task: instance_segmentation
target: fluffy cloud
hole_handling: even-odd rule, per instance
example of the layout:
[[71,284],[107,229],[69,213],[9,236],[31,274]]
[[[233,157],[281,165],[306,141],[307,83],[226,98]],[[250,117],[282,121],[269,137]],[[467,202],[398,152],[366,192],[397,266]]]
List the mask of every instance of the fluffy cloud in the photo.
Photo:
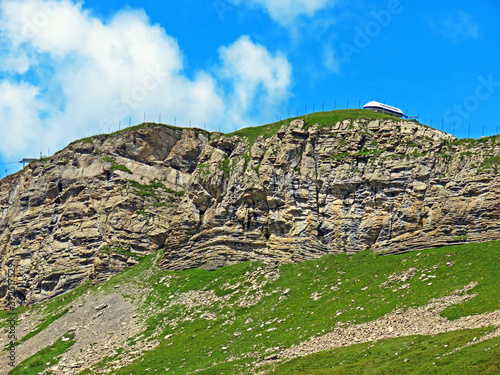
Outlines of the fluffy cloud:
[[[130,117],[134,123],[142,122],[144,112],[148,121],[157,120],[161,113],[163,122],[172,122],[175,115],[178,125],[187,125],[191,119],[193,126],[201,126],[206,122],[209,128],[228,120],[227,113],[243,113],[238,119],[248,121],[239,125],[249,125],[251,116],[243,114],[256,102],[278,103],[285,98],[290,82],[290,68],[286,58],[280,55],[273,57],[265,47],[255,44],[244,36],[231,46],[220,48],[221,61],[216,75],[201,71],[189,77],[183,72],[183,56],[177,41],[158,25],[152,25],[143,10],[129,10],[118,12],[107,22],[103,22],[71,0],[3,0],[0,4],[0,47],[0,61],[5,63],[0,68],[0,86],[3,98],[0,102],[0,154],[7,155],[37,156],[40,149],[56,149],[79,137],[95,134],[99,131],[116,130],[119,120],[127,125]],[[263,114],[253,113],[252,121],[258,121]]]
[[272,56],[265,47],[255,44],[247,36],[243,36],[230,46],[220,48],[219,53],[223,66],[220,72],[221,77],[230,80],[232,84],[233,97],[230,107],[236,110],[232,113],[234,121],[245,121],[238,117],[240,113],[246,113],[254,103],[255,97],[260,97],[261,101],[257,105],[267,114],[282,101],[288,97],[289,93],[291,74],[291,66],[283,55]]
[[17,156],[16,153],[27,151],[27,146],[34,143],[43,132],[42,124],[39,118],[39,114],[43,109],[43,105],[38,98],[38,88],[26,83],[14,84],[3,80],[0,84],[0,149],[5,156],[10,157]]
[[335,2],[331,0],[231,0],[236,5],[246,4],[252,6],[262,7],[274,20],[283,25],[287,25],[294,21],[299,15],[312,16],[318,11],[334,4]]

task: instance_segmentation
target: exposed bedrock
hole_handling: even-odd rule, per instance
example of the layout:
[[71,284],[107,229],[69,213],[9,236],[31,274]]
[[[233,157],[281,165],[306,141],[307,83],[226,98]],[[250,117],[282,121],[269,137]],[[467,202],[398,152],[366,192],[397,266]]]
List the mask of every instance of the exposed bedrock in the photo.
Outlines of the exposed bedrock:
[[17,304],[32,304],[63,293],[87,281],[98,282],[135,263],[142,257],[163,247],[165,255],[160,265],[166,269],[215,268],[242,261],[295,262],[315,258],[327,253],[362,251],[366,249],[391,253],[438,246],[465,241],[484,241],[500,238],[500,182],[497,174],[500,152],[496,137],[467,141],[457,140],[448,134],[413,122],[350,119],[327,128],[296,119],[268,137],[248,138],[242,135],[225,136],[196,129],[180,129],[161,125],[140,127],[111,135],[104,135],[75,142],[49,159],[33,162],[21,172],[0,181],[0,235],[1,271],[0,298],[3,304],[14,294]]

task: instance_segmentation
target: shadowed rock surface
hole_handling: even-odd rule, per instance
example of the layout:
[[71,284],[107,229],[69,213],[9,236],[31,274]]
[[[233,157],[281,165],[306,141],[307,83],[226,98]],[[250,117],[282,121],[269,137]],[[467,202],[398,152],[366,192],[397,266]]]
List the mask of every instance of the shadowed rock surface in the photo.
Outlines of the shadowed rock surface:
[[196,267],[211,269],[242,261],[298,262],[330,253],[366,250],[396,252],[433,247],[465,241],[486,241],[500,238],[500,212],[498,167],[500,151],[496,137],[473,140],[458,140],[450,135],[414,122],[364,119],[339,122],[327,128],[298,119],[286,124],[269,136],[246,137],[242,131],[226,136],[197,129],[183,129],[160,125],[139,126],[115,134],[98,136],[75,142],[49,159],[33,162],[21,172],[0,181],[0,249],[2,266],[0,276],[0,301],[6,302],[8,268],[13,267],[16,300],[18,304],[33,304],[63,293],[89,280],[99,282],[135,263],[142,256],[161,248],[166,250],[160,265],[167,269],[184,269]]

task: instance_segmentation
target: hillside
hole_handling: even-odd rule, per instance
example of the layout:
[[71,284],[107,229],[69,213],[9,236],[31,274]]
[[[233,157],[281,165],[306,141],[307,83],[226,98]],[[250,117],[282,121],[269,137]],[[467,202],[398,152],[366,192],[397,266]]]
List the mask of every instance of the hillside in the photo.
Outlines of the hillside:
[[228,135],[156,124],[144,124],[115,133],[76,141],[52,157],[32,163],[21,172],[0,181],[0,235],[1,269],[0,300],[5,307],[7,300],[8,269],[13,270],[14,297],[16,305],[32,305],[70,291],[87,282],[99,283],[161,249],[163,253],[158,265],[167,271],[200,268],[210,270],[247,261],[273,262],[279,264],[316,259],[326,254],[351,254],[368,249],[375,252],[395,253],[452,244],[500,239],[498,166],[500,162],[498,136],[477,140],[458,140],[450,135],[424,125],[362,110],[346,110],[312,114],[305,117],[238,131]]
[[[353,254],[326,255],[316,260],[278,266],[272,263],[248,262],[227,266],[211,272],[201,269],[170,271],[159,268],[162,251],[147,256],[138,264],[98,285],[86,284],[65,295],[37,305],[33,309],[19,308],[19,344],[17,351],[20,364],[10,374],[201,374],[358,374],[363,372],[381,374],[497,374],[500,370],[500,302],[499,298],[500,242],[469,244],[384,256],[365,251]],[[7,351],[0,358],[0,370],[5,374]],[[6,333],[2,330],[0,344],[6,344]]]

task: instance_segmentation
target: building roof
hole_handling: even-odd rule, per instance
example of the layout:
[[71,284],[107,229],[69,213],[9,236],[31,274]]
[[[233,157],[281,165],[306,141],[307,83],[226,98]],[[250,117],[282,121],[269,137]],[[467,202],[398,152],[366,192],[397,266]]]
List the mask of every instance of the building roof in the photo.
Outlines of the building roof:
[[398,114],[402,116],[404,115],[401,109],[374,101],[372,101],[368,103],[362,108],[367,109],[372,108],[376,108],[391,112]]

